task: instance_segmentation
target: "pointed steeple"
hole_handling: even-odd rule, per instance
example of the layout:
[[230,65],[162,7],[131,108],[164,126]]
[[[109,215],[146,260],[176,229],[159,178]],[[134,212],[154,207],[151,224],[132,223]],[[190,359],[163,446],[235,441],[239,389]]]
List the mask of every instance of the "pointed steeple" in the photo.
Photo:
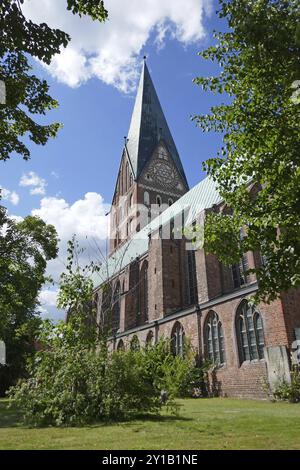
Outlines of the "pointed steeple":
[[152,81],[149,72],[145,59],[145,57],[132,116],[128,136],[128,141],[126,147],[134,176],[135,180],[139,177],[145,165],[150,159],[159,141],[162,139],[166,145],[175,165],[188,189],[188,185],[182,164],[175,144],[162,109]]

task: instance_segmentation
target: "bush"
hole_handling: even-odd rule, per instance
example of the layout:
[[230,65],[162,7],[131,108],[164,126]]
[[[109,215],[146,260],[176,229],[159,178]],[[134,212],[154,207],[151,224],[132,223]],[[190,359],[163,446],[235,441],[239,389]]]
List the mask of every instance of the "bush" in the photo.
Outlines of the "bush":
[[276,388],[273,392],[273,395],[276,400],[281,400],[288,401],[292,403],[296,403],[300,402],[300,370],[295,370],[291,372],[291,382],[282,381]]
[[[194,358],[191,352],[184,357],[175,357],[170,353],[169,342],[162,340],[154,346],[136,351],[122,351],[109,354],[104,341],[99,345],[97,350],[84,342],[70,325],[61,324],[54,327],[47,322],[43,335],[44,349],[36,353],[34,359],[28,366],[29,379],[21,381],[9,391],[11,403],[23,410],[25,422],[32,425],[80,425],[99,420],[124,419],[133,415],[157,412],[165,405],[175,408],[174,397],[188,394],[195,376]],[[160,399],[163,391],[167,399]]]

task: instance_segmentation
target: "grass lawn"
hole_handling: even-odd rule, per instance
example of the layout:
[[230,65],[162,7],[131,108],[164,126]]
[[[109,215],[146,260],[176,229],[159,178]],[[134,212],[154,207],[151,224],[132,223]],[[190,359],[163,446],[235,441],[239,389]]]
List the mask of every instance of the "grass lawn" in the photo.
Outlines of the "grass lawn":
[[256,401],[213,398],[215,399],[190,399],[180,400],[181,407],[179,415],[175,417],[166,414],[159,416],[106,425],[101,424],[88,426],[81,428],[29,428],[22,425],[18,411],[7,409],[7,400],[0,400],[0,449],[131,449],[192,449],[196,450],[209,449],[300,449],[300,404],[275,403]]

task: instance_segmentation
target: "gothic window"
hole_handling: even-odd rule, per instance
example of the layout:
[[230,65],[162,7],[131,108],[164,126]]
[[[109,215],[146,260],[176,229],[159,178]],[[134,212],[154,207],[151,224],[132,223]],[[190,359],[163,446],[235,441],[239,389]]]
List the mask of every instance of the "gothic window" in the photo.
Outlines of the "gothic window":
[[120,284],[119,280],[116,284],[113,295],[112,316],[112,332],[114,333],[119,329],[120,323],[120,294],[121,296],[120,288]]
[[148,206],[150,203],[150,196],[148,191],[145,191],[144,194],[144,204]]
[[165,188],[169,189],[173,189],[177,187],[179,183],[179,179],[177,173],[172,164],[164,159],[159,158],[152,163],[149,167],[149,172],[151,179],[155,181]]
[[180,322],[176,322],[174,326],[173,327],[171,335],[171,345],[172,353],[175,355],[180,355],[182,356],[184,352],[184,331],[183,327]]
[[231,269],[232,271],[232,275],[234,288],[237,288],[248,283],[249,281],[249,277],[247,274],[249,267],[247,254],[244,254],[240,260],[240,262],[236,264],[232,265]]
[[160,207],[162,203],[162,200],[160,195],[157,195],[156,198],[156,203],[158,207]]
[[171,217],[170,220],[170,239],[174,239],[175,233],[175,226],[174,217]]
[[170,197],[168,200],[168,204],[170,207],[173,203],[173,201]]
[[157,154],[158,154],[158,158],[165,160],[168,160],[168,155],[164,147],[160,146],[158,149]]
[[196,267],[195,259],[195,255],[194,251],[188,249],[187,254],[187,271],[188,277],[187,275],[188,285],[188,297],[189,303],[190,305],[198,303],[197,302],[198,295],[197,288]]
[[141,322],[143,323],[147,321],[148,319],[148,262],[144,261],[142,265],[140,276],[140,306]]
[[238,309],[236,319],[236,327],[240,358],[240,362],[262,359],[264,358],[264,334],[261,314],[246,301],[243,301]]
[[135,335],[134,335],[130,343],[130,349],[133,351],[138,351],[140,348],[140,343],[138,337]]
[[123,351],[125,350],[125,346],[123,341],[124,340],[120,339],[117,346],[117,351]]
[[128,320],[127,325],[128,328],[135,327],[140,321],[140,302],[139,298],[140,292],[140,278],[139,280],[140,274],[139,265],[137,260],[135,260],[130,264],[129,283],[129,292],[128,292],[130,300],[130,312],[127,312],[128,315],[127,320]]
[[133,219],[130,219],[129,224],[129,233],[132,233],[133,231],[133,227],[134,223],[133,225]]
[[129,200],[129,207],[132,207],[133,203],[133,196],[131,193]]
[[211,311],[208,315],[205,326],[204,333],[204,341],[206,353],[207,358],[216,365],[220,365],[225,363],[225,357],[224,336],[222,324],[216,312]]
[[127,161],[126,163],[125,179],[125,189],[126,193],[129,188],[129,166]]
[[110,328],[111,324],[111,314],[110,316],[111,299],[112,295],[111,290],[109,285],[108,284],[103,288],[102,292],[101,313],[101,324],[105,325],[105,327]]
[[152,331],[149,331],[148,335],[147,333],[146,342],[146,347],[150,347],[153,346],[154,342],[154,335]]
[[[246,253],[241,257],[239,263],[232,265],[232,275],[234,287],[235,288],[241,287],[243,285],[248,283],[249,282],[249,278],[247,274],[247,272],[249,269],[248,257]],[[241,229],[240,232],[240,238],[242,244],[245,235],[244,230],[245,229]]]

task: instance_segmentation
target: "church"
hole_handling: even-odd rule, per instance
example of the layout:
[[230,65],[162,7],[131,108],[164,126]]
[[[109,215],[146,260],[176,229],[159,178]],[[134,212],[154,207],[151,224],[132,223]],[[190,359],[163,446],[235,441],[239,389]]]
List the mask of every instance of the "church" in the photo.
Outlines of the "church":
[[[153,344],[162,337],[170,339],[174,354],[182,354],[186,337],[201,361],[208,359],[213,365],[209,376],[213,393],[232,397],[266,398],[266,383],[272,388],[281,379],[290,380],[290,371],[295,361],[294,347],[300,337],[300,290],[284,293],[274,302],[253,307],[249,300],[258,287],[255,277],[247,274],[248,268],[257,267],[265,261],[259,252],[247,252],[237,265],[223,266],[214,255],[205,253],[201,243],[201,228],[209,211],[225,211],[226,207],[219,194],[213,180],[207,177],[190,190],[177,149],[162,109],[147,66],[144,61],[128,134],[125,140],[114,191],[110,215],[109,255],[100,272],[94,275],[94,300],[97,310],[98,322],[110,324],[110,345],[113,350],[142,347]],[[249,190],[255,192],[258,188],[250,185]]]

